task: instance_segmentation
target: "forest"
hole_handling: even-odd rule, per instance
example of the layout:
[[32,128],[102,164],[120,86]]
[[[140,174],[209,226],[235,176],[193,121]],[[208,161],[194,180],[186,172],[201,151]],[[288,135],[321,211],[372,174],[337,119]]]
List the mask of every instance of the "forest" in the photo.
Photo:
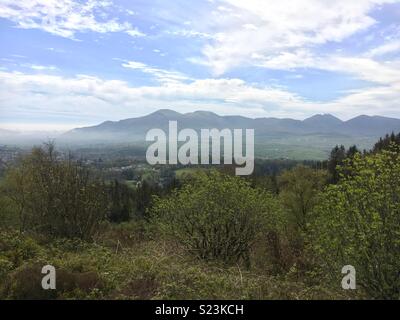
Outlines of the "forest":
[[[268,161],[257,160],[254,174],[248,177],[238,177],[231,166],[183,168],[178,175],[171,171],[163,174],[169,177],[163,185],[143,178],[133,185],[123,179],[106,177],[100,171],[71,157],[61,157],[55,145],[50,142],[35,148],[4,169],[0,182],[0,299],[400,299],[400,135],[391,134],[380,139],[371,150],[359,150],[355,147],[334,146],[327,162],[278,160]],[[42,290],[42,267],[49,264],[57,269],[57,290]],[[347,265],[355,266],[356,274],[356,290],[342,289],[342,268]]]

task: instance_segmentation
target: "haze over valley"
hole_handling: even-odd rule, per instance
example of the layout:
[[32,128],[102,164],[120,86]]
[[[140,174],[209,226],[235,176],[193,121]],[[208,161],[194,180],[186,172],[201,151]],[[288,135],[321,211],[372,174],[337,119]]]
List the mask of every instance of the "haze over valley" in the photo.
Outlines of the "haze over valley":
[[177,121],[179,129],[191,128],[197,131],[201,129],[255,129],[255,149],[257,157],[270,159],[283,158],[302,160],[325,160],[333,146],[342,144],[346,146],[355,145],[360,149],[370,149],[378,139],[388,133],[395,132],[400,132],[400,119],[377,116],[369,116],[363,115],[344,121],[330,114],[318,114],[304,120],[269,118],[248,118],[241,116],[222,116],[206,111],[197,111],[183,114],[169,109],[162,109],[145,116],[115,121],[107,121],[94,126],[77,128],[64,132],[22,132],[6,130],[0,130],[0,143],[4,145],[27,147],[53,139],[61,147],[75,149],[84,147],[95,148],[103,147],[116,149],[129,146],[140,147],[132,149],[132,155],[143,155],[144,150],[146,133],[153,128],[159,128],[168,133],[168,121]]

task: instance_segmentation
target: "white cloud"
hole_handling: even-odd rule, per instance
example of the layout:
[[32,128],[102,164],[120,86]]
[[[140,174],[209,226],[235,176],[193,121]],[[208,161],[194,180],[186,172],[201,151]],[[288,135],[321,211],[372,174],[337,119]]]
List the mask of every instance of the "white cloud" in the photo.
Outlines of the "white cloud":
[[125,12],[129,15],[134,16],[138,14],[134,11],[132,10],[126,10]]
[[253,64],[252,56],[257,55],[272,57],[284,52],[311,49],[329,42],[339,42],[359,32],[367,29],[377,22],[368,14],[377,6],[387,3],[399,2],[396,0],[359,0],[355,1],[343,0],[330,1],[326,0],[273,0],[269,1],[259,0],[218,0],[223,8],[215,11],[205,20],[210,30],[219,35],[214,40],[203,48],[204,62],[213,70],[214,74],[219,75],[234,67]]
[[316,57],[310,50],[304,49],[297,49],[299,50],[287,51],[281,51],[274,55],[262,55],[254,52],[251,56],[254,65],[270,69],[285,70],[293,70],[297,68],[315,68],[319,65],[321,65],[321,58]]
[[321,62],[321,69],[337,71],[344,73],[348,73],[362,80],[373,82],[385,85],[392,85],[400,82],[400,74],[399,61],[392,61],[387,63],[375,61],[367,58],[357,57],[332,57],[327,61]]
[[[350,92],[344,97],[328,102],[318,102],[310,101],[282,88],[270,87],[257,87],[250,85],[239,79],[212,79],[196,80],[189,83],[171,82],[157,86],[148,86],[132,87],[123,81],[102,79],[85,75],[68,78],[59,76],[39,74],[29,74],[0,71],[0,114],[7,119],[18,118],[20,122],[25,118],[40,117],[42,122],[47,118],[60,118],[66,125],[72,121],[89,124],[94,124],[106,120],[116,120],[146,114],[161,108],[169,108],[181,112],[190,112],[196,110],[207,110],[221,114],[240,115],[254,117],[272,116],[279,117],[304,118],[317,112],[332,113],[345,119],[361,114],[382,115],[400,117],[399,109],[400,99],[400,81],[387,85],[378,85],[366,89]],[[148,68],[143,64],[131,62],[131,66],[141,69]]]
[[400,66],[399,61],[379,62],[367,57],[348,56],[336,55],[324,55],[316,56],[307,50],[298,50],[291,52],[283,52],[275,56],[268,57],[259,55],[253,55],[255,65],[271,69],[284,70],[294,70],[302,68],[311,68],[351,75],[352,77],[369,82],[389,85],[395,83],[400,82]]
[[[382,4],[399,1],[395,0],[294,0],[213,0],[214,11],[207,10],[207,17],[202,12],[177,12],[178,18],[170,11],[166,18],[169,27],[155,37],[169,35],[196,39],[186,39],[191,50],[202,43],[200,56],[187,58],[191,62],[208,66],[217,77],[236,67],[248,65],[270,69],[294,71],[290,77],[303,81],[306,77],[302,69],[311,68],[338,73],[369,82],[365,88],[342,93],[340,97],[327,102],[311,101],[283,87],[253,85],[238,79],[211,79],[195,80],[182,73],[148,65],[141,62],[117,59],[122,67],[149,75],[158,82],[155,86],[130,86],[127,82],[116,80],[106,80],[85,75],[66,77],[59,75],[46,75],[41,73],[53,70],[57,67],[41,65],[24,65],[34,70],[29,74],[3,70],[0,74],[0,115],[10,119],[30,116],[55,117],[68,122],[78,119],[91,125],[103,120],[114,120],[146,114],[160,108],[170,108],[182,112],[188,112],[199,109],[212,111],[222,114],[235,114],[254,117],[270,116],[279,117],[304,118],[317,112],[332,113],[345,119],[361,114],[375,114],[400,117],[400,60],[383,61],[388,55],[400,51],[398,38],[385,37],[375,29],[373,39],[362,43],[363,47],[376,42],[376,37],[386,38],[384,44],[353,56],[345,49],[360,49],[348,44],[343,46],[343,51],[333,50],[323,44],[342,41],[377,24],[370,13]],[[107,15],[111,10],[109,1],[38,0],[24,1],[0,0],[0,16],[12,20],[21,28],[37,28],[63,37],[74,38],[78,32],[122,32],[135,36],[144,35],[129,23],[118,21]],[[151,48],[165,48],[162,43],[155,42],[148,50],[152,56]],[[131,50],[141,50],[148,46],[137,43]],[[153,49],[156,54],[164,55],[157,49]],[[171,49],[169,57],[174,56]]]
[[133,28],[133,30],[129,24],[128,27],[128,28],[130,28],[125,31],[128,35],[129,35],[133,37],[139,37],[146,36],[145,33],[141,32],[138,28]]
[[165,33],[170,35],[177,36],[185,37],[190,38],[195,38],[195,37],[207,39],[212,39],[215,37],[212,34],[198,31],[188,29],[182,28],[184,29],[179,29],[171,31],[172,30],[167,30]]
[[[105,10],[111,6],[113,2],[104,0],[99,1],[93,0],[80,1],[72,0],[2,0],[0,3],[0,17],[8,19],[14,22],[19,28],[30,29],[39,29],[63,37],[74,39],[77,32],[85,32],[89,31],[101,33],[116,32],[124,32],[135,37],[140,36],[144,36],[144,34],[127,22],[120,22],[116,19],[107,19],[107,14]],[[99,20],[96,15],[106,18]]]
[[21,65],[24,67],[30,68],[34,70],[41,71],[54,71],[58,69],[56,66],[49,66],[37,65],[31,64],[33,65],[26,64]]
[[380,46],[376,47],[372,49],[367,52],[366,56],[371,57],[381,56],[392,53],[399,52],[400,52],[400,40],[395,40],[397,41],[392,41],[384,44]]
[[[147,65],[143,63],[135,61],[124,61],[122,64],[123,67],[126,68],[138,70],[151,75],[157,79],[160,83],[167,84],[175,83],[183,81],[190,80],[190,78],[183,74],[179,72],[166,70],[153,67]],[[161,52],[155,50],[152,51],[157,52]]]

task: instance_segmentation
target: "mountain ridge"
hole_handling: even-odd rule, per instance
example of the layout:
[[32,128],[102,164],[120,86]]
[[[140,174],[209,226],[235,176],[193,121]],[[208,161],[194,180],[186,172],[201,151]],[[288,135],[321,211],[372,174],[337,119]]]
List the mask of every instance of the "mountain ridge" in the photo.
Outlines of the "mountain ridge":
[[310,135],[359,137],[364,138],[377,138],[393,131],[400,132],[400,119],[380,116],[373,116],[361,115],[348,120],[344,121],[330,114],[317,114],[303,120],[271,118],[266,117],[253,119],[243,116],[224,116],[208,111],[197,111],[186,113],[181,113],[168,109],[161,109],[147,115],[140,117],[123,119],[118,121],[105,121],[97,125],[73,129],[59,137],[60,142],[83,143],[122,143],[136,141],[143,141],[148,130],[158,128],[168,132],[168,122],[174,120],[178,121],[178,129],[191,128],[197,131],[204,128],[231,129],[254,129],[256,138],[263,140],[277,136],[294,138],[305,137]]
[[397,118],[375,115],[371,116],[367,115],[359,115],[348,120],[343,120],[333,115],[328,113],[322,114],[316,114],[307,118],[303,120],[288,118],[266,117],[252,118],[244,116],[238,115],[219,115],[213,112],[200,110],[195,111],[186,113],[180,113],[170,109],[160,109],[149,114],[143,116],[123,119],[114,121],[107,120],[97,125],[76,128],[71,130],[96,127],[108,123],[119,123],[127,121],[145,118],[149,118],[155,116],[164,116],[170,118],[175,116],[180,117],[200,115],[208,116],[212,116],[222,118],[240,118],[248,120],[276,120],[283,121],[287,120],[306,123],[316,120],[321,121],[319,120],[329,119],[334,120],[341,123],[347,123],[359,119],[386,119],[391,120],[400,121],[399,117]]

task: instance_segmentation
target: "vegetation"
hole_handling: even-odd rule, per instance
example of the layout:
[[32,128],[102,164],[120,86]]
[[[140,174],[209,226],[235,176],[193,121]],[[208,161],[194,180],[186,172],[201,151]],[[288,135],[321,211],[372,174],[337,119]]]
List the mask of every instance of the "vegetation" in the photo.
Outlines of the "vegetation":
[[314,229],[316,233],[316,238],[313,242],[318,256],[322,258],[322,262],[334,275],[341,266],[351,264],[356,268],[360,285],[364,288],[370,297],[396,299],[400,298],[400,156],[399,149],[392,146],[392,150],[365,157],[358,154],[353,158],[352,164],[348,161],[344,168],[347,172],[342,178],[338,185],[330,186],[324,194],[315,212]]
[[372,150],[373,153],[376,153],[381,151],[384,150],[390,149],[392,144],[399,145],[400,145],[400,133],[396,135],[393,131],[391,135],[387,134],[384,138],[380,138],[379,140],[374,146]]
[[[121,175],[111,177],[108,169],[101,170],[57,153],[52,143],[36,149],[6,169],[4,179],[0,184],[0,298],[5,299],[370,299],[400,299],[400,150],[396,139],[389,136],[380,141],[372,151],[360,153],[356,148],[335,147],[328,162],[312,162],[302,163],[280,160],[257,163],[254,175],[246,178],[233,176],[231,168],[217,168],[213,170],[172,168],[144,172],[140,181],[132,180],[127,184]],[[57,290],[41,290],[41,267],[47,264],[55,265],[57,272]],[[341,269],[345,264],[354,266],[357,273],[357,290],[341,289]],[[127,177],[136,179],[139,175],[129,167]],[[178,178],[173,171],[179,170]]]
[[33,230],[50,237],[59,237],[89,239],[94,235],[100,222],[105,218],[106,199],[102,182],[94,180],[89,171],[70,160],[61,162],[57,160],[57,155],[52,144],[48,144],[43,148],[34,148],[32,154],[23,159],[18,166],[9,171],[6,177],[5,193],[16,204],[20,229],[23,232],[27,230]]
[[291,222],[299,231],[306,232],[309,220],[309,216],[318,200],[317,196],[323,189],[327,182],[328,178],[327,173],[321,170],[316,170],[300,165],[291,170],[283,172],[278,181],[282,203],[285,206],[290,218]]
[[178,241],[190,251],[203,260],[220,260],[225,263],[236,263],[243,258],[249,264],[250,248],[258,234],[265,228],[273,227],[273,218],[279,209],[276,200],[269,194],[261,190],[253,189],[243,180],[237,177],[225,176],[215,171],[208,174],[198,174],[192,183],[186,185],[166,198],[157,200],[152,209],[154,223],[159,224],[161,229]]

